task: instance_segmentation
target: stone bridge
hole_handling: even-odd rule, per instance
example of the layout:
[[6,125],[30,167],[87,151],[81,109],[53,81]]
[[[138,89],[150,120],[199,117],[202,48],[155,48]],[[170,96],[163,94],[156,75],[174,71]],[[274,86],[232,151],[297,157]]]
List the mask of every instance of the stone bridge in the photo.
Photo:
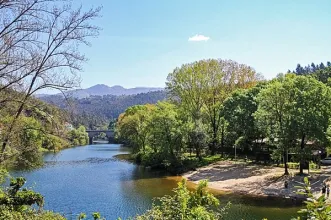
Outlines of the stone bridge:
[[88,134],[89,140],[89,144],[93,144],[93,137],[94,137],[100,134],[101,133],[105,133],[108,139],[109,143],[113,141],[114,139],[114,131],[108,130],[86,130],[86,131]]

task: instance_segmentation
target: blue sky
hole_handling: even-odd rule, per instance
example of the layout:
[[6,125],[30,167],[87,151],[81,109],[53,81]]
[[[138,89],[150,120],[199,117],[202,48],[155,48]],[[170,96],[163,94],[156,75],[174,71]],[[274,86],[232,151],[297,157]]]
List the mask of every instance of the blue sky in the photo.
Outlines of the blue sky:
[[[268,79],[275,77],[277,73],[285,72],[289,69],[295,69],[297,62],[305,65],[312,62],[318,63],[331,60],[331,0],[313,0],[210,0],[93,0],[95,1],[79,0],[73,0],[77,3],[81,2],[86,7],[102,5],[101,17],[94,22],[102,28],[99,38],[91,39],[92,47],[81,49],[90,60],[84,65],[84,70],[81,74],[82,78],[82,89],[96,84],[119,85],[126,87],[149,86],[164,87],[167,75],[175,68],[185,63],[207,58],[231,59],[251,66],[261,73]],[[205,39],[201,41],[189,41],[189,38],[201,34]]]

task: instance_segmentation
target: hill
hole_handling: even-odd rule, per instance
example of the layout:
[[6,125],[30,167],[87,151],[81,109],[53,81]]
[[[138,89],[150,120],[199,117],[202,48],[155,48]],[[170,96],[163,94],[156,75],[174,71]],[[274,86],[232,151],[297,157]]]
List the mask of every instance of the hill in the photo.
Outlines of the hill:
[[108,126],[110,122],[116,120],[121,113],[125,111],[129,107],[135,105],[141,105],[149,103],[152,104],[156,103],[159,101],[166,99],[166,92],[163,90],[159,91],[155,91],[144,93],[137,94],[133,95],[122,95],[118,96],[114,95],[91,95],[85,98],[81,98],[73,97],[66,99],[61,95],[52,95],[40,97],[40,99],[46,102],[57,106],[63,109],[68,110],[71,114],[71,121],[75,127],[81,124],[85,126],[90,129],[95,129],[103,127]]

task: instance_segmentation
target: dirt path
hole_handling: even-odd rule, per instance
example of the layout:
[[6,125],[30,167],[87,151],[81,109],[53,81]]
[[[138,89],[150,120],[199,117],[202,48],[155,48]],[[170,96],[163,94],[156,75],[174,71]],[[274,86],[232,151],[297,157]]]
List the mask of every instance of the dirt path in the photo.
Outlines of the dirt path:
[[[272,196],[283,197],[297,198],[301,197],[297,195],[295,186],[303,185],[303,176],[294,176],[293,174],[297,170],[291,170],[292,175],[288,176],[283,176],[284,170],[285,169],[276,167],[256,165],[254,164],[236,163],[228,161],[223,161],[201,168],[196,171],[190,172],[182,175],[190,181],[197,183],[203,179],[209,179],[209,187],[216,190],[225,191],[229,191],[234,193],[238,193],[257,196]],[[329,180],[331,176],[331,169],[323,167],[321,174],[316,174],[309,176],[312,188],[312,191],[316,196],[320,194],[323,182],[330,183]],[[286,179],[289,183],[287,189],[283,186]]]

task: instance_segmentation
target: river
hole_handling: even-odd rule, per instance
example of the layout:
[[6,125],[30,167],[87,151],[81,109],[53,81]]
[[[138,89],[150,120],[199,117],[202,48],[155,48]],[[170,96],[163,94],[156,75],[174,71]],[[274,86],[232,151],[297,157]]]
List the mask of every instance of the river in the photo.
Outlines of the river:
[[[112,144],[101,144],[99,145],[91,145],[67,149],[55,154],[48,153],[44,156],[45,166],[36,170],[11,172],[12,176],[24,176],[27,180],[26,186],[44,195],[45,199],[45,209],[65,214],[68,219],[76,219],[75,216],[81,212],[89,214],[98,210],[106,219],[115,219],[120,216],[123,219],[145,211],[150,208],[154,197],[162,196],[170,193],[180,179],[179,177],[166,176],[159,172],[152,172],[134,164],[118,160],[114,156],[118,154],[128,153],[128,149]],[[297,214],[298,207],[292,206],[279,201],[252,199],[238,196],[218,195],[223,205],[230,200],[232,204],[226,219],[233,220],[241,219],[250,220],[261,219],[266,216],[270,220],[281,220],[290,219]]]

